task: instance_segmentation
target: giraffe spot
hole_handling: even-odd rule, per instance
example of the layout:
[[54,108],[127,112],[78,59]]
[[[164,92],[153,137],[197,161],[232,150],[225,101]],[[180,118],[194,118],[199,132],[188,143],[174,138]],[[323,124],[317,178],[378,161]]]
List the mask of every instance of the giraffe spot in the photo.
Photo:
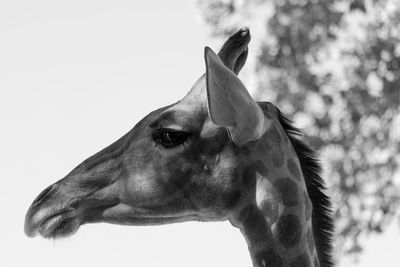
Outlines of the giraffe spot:
[[279,130],[278,129],[275,124],[274,125],[273,124],[269,133],[270,137],[274,142],[281,143],[283,140],[282,135],[281,135]]
[[287,166],[291,174],[298,180],[300,180],[301,176],[301,175],[300,171],[298,167],[292,158],[291,158],[287,160]]
[[272,154],[271,157],[273,163],[275,167],[281,167],[283,165],[284,161],[284,154],[281,146],[279,142],[277,145],[276,143],[275,149]]
[[279,267],[283,266],[283,261],[279,254],[277,253],[271,248],[272,249],[267,249],[269,250],[259,252],[256,256],[256,261],[259,262],[264,262],[266,267],[267,266]]
[[301,225],[298,219],[295,215],[292,215],[288,214],[290,215],[285,215],[279,218],[276,227],[277,238],[282,245],[286,248],[290,248],[293,247],[298,244],[301,238]]
[[273,164],[277,167],[279,167],[283,165],[284,157],[283,150],[281,146],[282,143],[283,145],[283,138],[276,126],[277,125],[272,125],[270,132],[269,131],[270,138],[271,139],[274,145],[274,149],[271,151],[273,152],[271,156]]
[[283,138],[286,144],[289,144],[290,141],[288,136],[285,132],[283,136],[285,136]]
[[238,220],[245,224],[249,219],[250,218],[251,218],[255,211],[254,210],[254,205],[248,205],[240,212]]
[[273,147],[272,144],[268,141],[270,140],[266,140],[260,145],[262,145],[262,149],[266,152],[267,152],[271,151]]
[[240,212],[239,219],[244,225],[244,232],[246,236],[251,242],[258,243],[263,242],[267,240],[268,234],[268,230],[266,222],[259,209],[254,205],[249,205]]
[[280,178],[276,180],[273,184],[279,193],[280,193],[281,199],[284,205],[288,207],[293,206],[298,204],[298,192],[296,183],[291,180],[290,178],[286,177],[284,178]]
[[232,170],[230,175],[226,175],[230,177],[231,181],[232,184],[236,183],[239,179],[241,176],[240,177],[239,172],[237,169],[233,169],[235,170]]
[[265,166],[261,160],[258,160],[255,164],[255,170],[263,176],[266,177],[268,174],[268,170]]
[[245,168],[242,174],[242,178],[244,187],[248,190],[250,190],[255,187],[256,180],[255,177],[256,177],[255,172],[259,172],[262,176],[266,177],[268,174],[268,170],[260,159],[258,161]]
[[273,223],[277,221],[279,212],[278,209],[278,205],[272,205],[272,203],[268,201],[264,200],[261,203],[260,207],[261,211],[270,223]]
[[228,209],[229,209],[236,206],[239,202],[242,194],[240,191],[234,191],[234,192],[227,194],[228,195],[224,197],[225,208]]
[[315,247],[314,239],[313,234],[312,228],[310,228],[312,227],[308,228],[307,235],[307,240],[310,251],[313,251]]
[[291,267],[308,267],[310,266],[310,262],[306,253],[304,253],[302,254],[293,260],[290,264]]
[[241,148],[242,153],[247,156],[251,155],[252,151],[247,147],[242,147],[244,148]]
[[290,150],[292,154],[297,156],[297,153],[292,143],[289,147],[290,147]]
[[243,171],[242,176],[243,184],[246,190],[250,190],[255,187],[256,182],[255,175],[255,171],[254,166],[247,166]]
[[305,219],[307,220],[311,219],[312,211],[312,203],[310,199],[309,198],[308,194],[305,191],[304,193],[304,197],[305,213]]
[[314,267],[320,267],[320,265],[319,260],[317,256],[315,256],[314,259]]
[[270,266],[279,267],[283,265],[283,261],[281,257],[276,253],[275,252],[273,249],[268,249],[270,250],[266,251],[265,258],[266,262],[266,266]]
[[287,134],[285,130],[283,129],[282,125],[278,125],[280,126],[277,126],[278,132],[279,130],[280,135],[287,145],[289,143],[289,139]]
[[265,214],[269,214],[273,212],[273,207],[271,203],[267,201],[263,200],[261,203],[261,211]]

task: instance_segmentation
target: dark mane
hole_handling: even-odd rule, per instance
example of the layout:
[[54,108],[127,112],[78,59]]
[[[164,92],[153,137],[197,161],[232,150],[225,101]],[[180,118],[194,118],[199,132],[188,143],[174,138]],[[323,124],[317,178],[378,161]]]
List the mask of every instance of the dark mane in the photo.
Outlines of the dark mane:
[[294,127],[289,119],[287,119],[277,108],[279,121],[286,132],[296,152],[301,165],[302,172],[305,179],[307,191],[313,206],[312,219],[312,224],[316,247],[321,267],[329,267],[333,266],[332,254],[333,244],[333,237],[334,225],[332,217],[331,203],[329,197],[323,192],[325,189],[325,184],[322,178],[320,177],[321,167],[314,150],[298,138],[301,134],[300,130]]

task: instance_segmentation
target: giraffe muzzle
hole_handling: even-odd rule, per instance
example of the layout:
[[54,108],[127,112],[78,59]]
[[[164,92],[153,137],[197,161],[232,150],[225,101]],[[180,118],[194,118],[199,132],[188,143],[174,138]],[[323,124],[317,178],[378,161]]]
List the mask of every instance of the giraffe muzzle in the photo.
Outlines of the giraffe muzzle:
[[56,199],[60,191],[58,184],[53,184],[44,190],[33,202],[26,215],[24,228],[25,234],[29,237],[35,237],[38,233],[42,236],[47,238],[64,236],[72,234],[79,228],[79,221],[77,217],[77,211],[69,205],[58,203]]
[[95,189],[90,190],[79,188],[76,184],[69,182],[63,182],[59,181],[45,189],[36,198],[31,205],[26,215],[24,228],[25,234],[29,237],[34,237],[38,234],[46,238],[58,238],[70,236],[76,232],[82,224],[97,222],[102,216],[104,211],[111,207],[116,206],[120,200],[107,194],[107,197],[103,196],[101,190]]

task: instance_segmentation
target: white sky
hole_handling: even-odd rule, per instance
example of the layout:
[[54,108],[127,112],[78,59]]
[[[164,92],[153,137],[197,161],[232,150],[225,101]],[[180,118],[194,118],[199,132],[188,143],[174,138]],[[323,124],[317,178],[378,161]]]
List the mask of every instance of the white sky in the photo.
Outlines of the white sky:
[[[82,226],[76,235],[68,239],[51,241],[40,238],[30,239],[23,234],[23,225],[25,213],[33,199],[48,185],[61,178],[84,159],[111,143],[131,129],[138,120],[156,108],[172,103],[183,97],[197,78],[204,72],[203,47],[207,44],[217,50],[221,44],[212,41],[200,20],[194,1],[42,1],[0,1],[0,142],[1,182],[0,205],[2,213],[0,223],[0,266],[161,266],[252,266],[245,243],[239,232],[227,223],[189,223],[155,227],[126,227],[115,225],[99,224]],[[376,266],[373,261],[384,257],[388,263],[395,255],[394,245],[378,253],[376,249],[370,252],[361,266]],[[374,239],[374,245],[381,240],[386,244],[398,240],[399,232],[397,228],[385,239]]]

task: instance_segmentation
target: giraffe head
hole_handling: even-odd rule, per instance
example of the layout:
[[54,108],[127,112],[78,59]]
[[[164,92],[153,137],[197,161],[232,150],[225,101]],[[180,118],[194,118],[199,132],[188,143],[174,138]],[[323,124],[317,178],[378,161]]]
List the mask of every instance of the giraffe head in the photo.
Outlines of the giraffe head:
[[70,235],[77,231],[80,225],[93,222],[105,222],[137,225],[160,224],[192,220],[226,220],[230,215],[231,211],[241,203],[245,197],[239,175],[243,160],[242,153],[248,153],[247,144],[255,142],[265,131],[268,125],[268,120],[236,75],[243,66],[246,61],[250,36],[248,29],[242,29],[228,39],[217,56],[210,48],[205,48],[206,73],[194,85],[190,91],[181,101],[154,111],[141,120],[131,131],[111,145],[84,161],[67,175],[43,191],[33,202],[26,215],[25,232],[28,236],[34,236],[38,233],[44,237],[60,237]]

